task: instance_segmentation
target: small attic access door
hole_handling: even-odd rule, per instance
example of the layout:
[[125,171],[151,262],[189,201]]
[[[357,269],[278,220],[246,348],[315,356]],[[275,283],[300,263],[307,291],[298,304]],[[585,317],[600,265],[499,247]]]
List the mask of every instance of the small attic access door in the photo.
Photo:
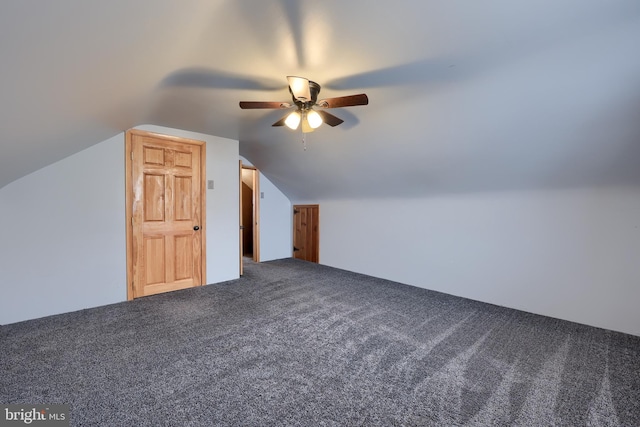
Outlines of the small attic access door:
[[293,209],[293,258],[319,263],[319,205],[294,205]]

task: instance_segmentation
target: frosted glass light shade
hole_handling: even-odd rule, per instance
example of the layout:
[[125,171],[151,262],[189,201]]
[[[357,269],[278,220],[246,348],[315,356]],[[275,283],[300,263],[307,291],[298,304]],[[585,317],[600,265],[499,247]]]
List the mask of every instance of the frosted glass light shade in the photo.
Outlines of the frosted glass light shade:
[[291,129],[294,130],[299,126],[301,120],[301,116],[299,112],[295,111],[288,115],[288,116],[285,120],[285,125]]
[[307,113],[307,120],[310,127],[314,129],[319,127],[323,122],[322,118],[319,113],[313,110],[309,110]]
[[288,76],[287,78],[291,91],[294,96],[296,100],[303,102],[309,102],[311,99],[310,87],[309,80],[305,78],[293,76]]

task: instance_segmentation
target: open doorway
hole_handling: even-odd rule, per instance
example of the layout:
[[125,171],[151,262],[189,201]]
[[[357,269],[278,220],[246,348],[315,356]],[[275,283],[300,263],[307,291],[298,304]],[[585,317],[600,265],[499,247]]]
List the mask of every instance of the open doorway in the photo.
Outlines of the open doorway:
[[260,261],[259,247],[259,202],[260,198],[259,181],[259,172],[255,167],[244,165],[240,161],[240,274],[243,275],[243,262],[244,258],[248,258],[256,262]]

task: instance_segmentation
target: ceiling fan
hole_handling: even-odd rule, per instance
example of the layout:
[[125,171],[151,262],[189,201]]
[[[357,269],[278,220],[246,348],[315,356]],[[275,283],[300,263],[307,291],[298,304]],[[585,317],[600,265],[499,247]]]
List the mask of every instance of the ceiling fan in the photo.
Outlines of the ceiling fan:
[[[272,126],[286,126],[294,130],[301,124],[303,133],[309,133],[324,123],[334,127],[341,124],[343,120],[325,111],[323,109],[368,105],[368,98],[366,94],[360,94],[316,100],[322,86],[317,83],[302,77],[288,76],[289,90],[292,95],[293,103],[285,102],[277,102],[243,101],[239,103],[241,109],[288,109],[296,107],[296,109],[276,122]],[[312,107],[317,107],[317,110]]]

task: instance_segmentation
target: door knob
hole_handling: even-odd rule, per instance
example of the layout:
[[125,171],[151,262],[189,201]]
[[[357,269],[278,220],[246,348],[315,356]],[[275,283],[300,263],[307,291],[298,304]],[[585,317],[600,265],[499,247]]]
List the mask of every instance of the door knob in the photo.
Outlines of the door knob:
[[195,231],[197,231],[201,228],[197,225],[193,227],[194,232]]

